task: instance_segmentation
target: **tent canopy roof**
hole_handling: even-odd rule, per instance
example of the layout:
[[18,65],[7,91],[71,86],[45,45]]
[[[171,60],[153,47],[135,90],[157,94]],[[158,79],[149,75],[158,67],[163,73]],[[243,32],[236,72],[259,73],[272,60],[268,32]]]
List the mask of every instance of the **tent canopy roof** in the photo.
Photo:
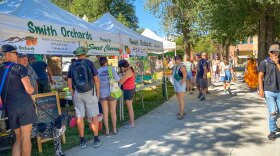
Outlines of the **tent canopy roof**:
[[52,3],[48,0],[8,0],[6,1],[0,2],[0,13],[11,15],[22,18],[29,19],[37,20],[43,22],[55,24],[60,25],[71,26],[80,28],[85,29],[90,29],[94,28],[96,31],[99,28],[95,28],[91,25],[87,22],[72,14],[66,11]]
[[158,41],[163,42],[163,47],[164,51],[166,51],[176,49],[176,43],[174,42],[169,41],[165,40],[164,39],[160,37],[152,31],[150,29],[146,28],[142,33],[141,35],[145,36]]
[[92,23],[92,25],[99,28],[103,30],[110,31],[108,32],[123,34],[128,36],[131,37],[148,41],[159,44],[162,44],[161,41],[159,41],[152,39],[148,37],[146,37],[132,30],[121,23],[109,13],[105,13],[104,15]]

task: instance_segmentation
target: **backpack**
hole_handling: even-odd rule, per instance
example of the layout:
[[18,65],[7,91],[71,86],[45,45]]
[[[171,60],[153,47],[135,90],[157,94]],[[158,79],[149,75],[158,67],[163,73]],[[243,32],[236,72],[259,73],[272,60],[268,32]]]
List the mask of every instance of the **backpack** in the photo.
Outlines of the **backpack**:
[[77,92],[82,93],[87,92],[93,89],[94,88],[93,81],[93,74],[90,68],[89,69],[89,65],[86,60],[81,60],[83,61],[77,61],[72,64],[71,67],[72,72],[71,73],[74,87]]

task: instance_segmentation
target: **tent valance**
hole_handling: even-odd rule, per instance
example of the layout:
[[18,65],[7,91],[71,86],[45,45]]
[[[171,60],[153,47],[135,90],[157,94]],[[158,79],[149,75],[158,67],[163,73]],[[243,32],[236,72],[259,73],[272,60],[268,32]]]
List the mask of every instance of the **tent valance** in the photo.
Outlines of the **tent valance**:
[[92,26],[96,27],[105,31],[107,31],[120,34],[120,44],[124,46],[124,50],[128,53],[129,51],[133,52],[128,54],[139,55],[137,56],[144,54],[149,51],[162,51],[163,47],[162,42],[157,41],[146,37],[141,35],[136,32],[135,32],[121,23],[116,19],[109,13],[107,13],[92,23]]
[[48,1],[44,0],[31,0],[25,1],[18,0],[14,1],[5,1],[0,4],[0,45],[5,44],[12,44],[18,47],[20,53],[48,54],[59,55],[72,55],[72,52],[80,45],[87,46],[89,49],[89,54],[94,55],[117,55],[121,52],[120,39],[119,34],[114,33],[102,30],[93,26],[79,18],[60,8]]

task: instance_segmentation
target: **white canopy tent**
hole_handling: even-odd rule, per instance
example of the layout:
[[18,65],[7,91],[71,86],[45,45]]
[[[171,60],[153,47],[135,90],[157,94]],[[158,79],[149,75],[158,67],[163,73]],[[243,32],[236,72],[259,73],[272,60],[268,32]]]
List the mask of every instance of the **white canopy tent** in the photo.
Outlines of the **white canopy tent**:
[[19,52],[24,53],[63,55],[72,55],[72,52],[80,45],[87,46],[89,49],[89,54],[94,55],[118,55],[120,50],[120,39],[118,34],[106,31],[93,26],[81,19],[64,10],[47,0],[7,0],[0,3],[0,44],[12,44],[18,47]]
[[175,50],[176,53],[176,43],[174,42],[168,41],[160,37],[152,31],[150,29],[146,28],[142,33],[141,35],[145,36],[158,41],[163,42],[163,48],[164,52],[167,52],[171,50]]
[[121,23],[116,19],[109,13],[105,13],[104,15],[92,23],[93,26],[101,29],[105,31],[108,31],[114,33],[118,33],[120,36],[120,44],[124,46],[125,51],[127,52],[127,48],[132,49],[130,54],[135,55],[142,56],[146,54],[146,52],[153,51],[163,51],[163,46],[162,42],[151,39],[144,36],[143,36],[127,27]]

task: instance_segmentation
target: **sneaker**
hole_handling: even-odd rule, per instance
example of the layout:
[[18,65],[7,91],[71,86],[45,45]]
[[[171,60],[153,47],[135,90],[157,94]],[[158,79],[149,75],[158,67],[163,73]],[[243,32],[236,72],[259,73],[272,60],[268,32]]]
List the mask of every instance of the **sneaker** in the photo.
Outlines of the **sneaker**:
[[98,138],[94,140],[93,147],[96,148],[100,146],[101,144],[101,142],[99,138]]
[[205,97],[201,97],[200,100],[201,101],[205,101],[207,99]]
[[274,141],[276,139],[276,135],[275,132],[271,132],[268,136],[268,139]]
[[232,94],[231,89],[229,87],[227,90],[229,93],[230,94]]
[[126,129],[134,128],[136,126],[134,125],[128,124],[123,127]]
[[82,141],[80,144],[80,148],[83,149],[87,147],[86,141]]
[[202,98],[200,97],[204,94],[200,93],[199,94],[197,98]]

